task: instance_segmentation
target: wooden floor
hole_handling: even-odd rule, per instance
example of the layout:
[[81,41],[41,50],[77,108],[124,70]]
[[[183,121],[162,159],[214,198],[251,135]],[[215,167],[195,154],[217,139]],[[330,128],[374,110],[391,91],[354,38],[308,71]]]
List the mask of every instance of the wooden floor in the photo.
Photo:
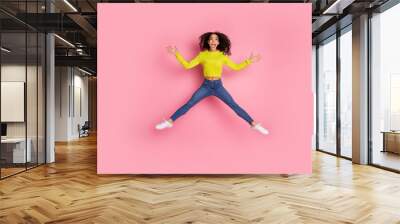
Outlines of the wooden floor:
[[400,175],[369,166],[353,165],[350,161],[341,159],[319,152],[314,152],[313,174],[288,176],[276,175],[176,175],[146,176],[124,175],[96,175],[96,137],[91,137],[66,144],[57,144],[56,163],[39,167],[0,181],[0,223],[147,223],[166,223],[171,224],[208,223],[212,224],[259,223],[362,223],[380,224],[400,223]]

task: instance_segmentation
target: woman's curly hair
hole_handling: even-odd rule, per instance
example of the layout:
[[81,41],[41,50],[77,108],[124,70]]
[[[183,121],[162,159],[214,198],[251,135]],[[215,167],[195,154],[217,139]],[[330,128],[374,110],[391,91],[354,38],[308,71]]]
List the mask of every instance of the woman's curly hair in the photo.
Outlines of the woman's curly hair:
[[231,50],[231,44],[230,40],[227,35],[217,31],[213,32],[207,32],[203,34],[199,37],[200,41],[199,45],[201,50],[210,50],[210,45],[209,47],[208,41],[210,37],[212,34],[216,34],[218,37],[219,43],[217,47],[217,49],[221,51],[225,54],[227,55],[231,55],[230,48]]

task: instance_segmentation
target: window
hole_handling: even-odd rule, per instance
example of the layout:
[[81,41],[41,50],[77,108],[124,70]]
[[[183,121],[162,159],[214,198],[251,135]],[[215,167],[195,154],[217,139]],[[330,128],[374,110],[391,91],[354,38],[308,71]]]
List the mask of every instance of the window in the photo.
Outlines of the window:
[[336,153],[336,36],[333,36],[319,46],[318,49],[318,94],[318,142],[318,149],[332,153]]
[[340,123],[340,145],[341,143],[340,151],[342,156],[350,158],[352,157],[352,33],[351,26],[349,26],[343,30],[340,37]]
[[400,43],[400,34],[398,31],[398,23],[400,20],[400,5],[397,5],[381,13],[373,15],[371,19],[371,61],[372,70],[371,73],[371,97],[370,101],[371,107],[370,115],[371,125],[371,129],[372,151],[370,155],[373,164],[397,170],[400,170],[400,133],[398,132],[400,129],[400,65],[399,61]]

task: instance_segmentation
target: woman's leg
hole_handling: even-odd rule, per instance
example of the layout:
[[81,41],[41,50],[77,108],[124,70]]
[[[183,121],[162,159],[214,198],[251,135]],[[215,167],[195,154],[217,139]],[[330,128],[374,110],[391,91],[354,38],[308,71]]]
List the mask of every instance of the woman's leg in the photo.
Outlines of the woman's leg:
[[182,106],[171,116],[169,122],[174,121],[178,118],[184,114],[197,103],[201,100],[210,95],[211,95],[211,93],[207,86],[203,83],[192,95],[190,99]]
[[256,123],[254,121],[251,117],[245,110],[238,105],[229,93],[223,86],[222,83],[215,90],[215,95],[230,107],[234,110],[234,112],[252,126]]

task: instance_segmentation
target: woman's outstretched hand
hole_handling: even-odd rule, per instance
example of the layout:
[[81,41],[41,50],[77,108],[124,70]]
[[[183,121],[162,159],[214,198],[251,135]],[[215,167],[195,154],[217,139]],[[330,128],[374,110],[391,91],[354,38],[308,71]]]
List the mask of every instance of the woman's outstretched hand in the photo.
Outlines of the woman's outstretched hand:
[[176,46],[168,46],[166,47],[168,52],[171,54],[175,55],[175,54],[177,50]]
[[256,62],[260,60],[261,60],[261,55],[260,54],[254,55],[252,52],[250,56],[248,59],[252,62]]

